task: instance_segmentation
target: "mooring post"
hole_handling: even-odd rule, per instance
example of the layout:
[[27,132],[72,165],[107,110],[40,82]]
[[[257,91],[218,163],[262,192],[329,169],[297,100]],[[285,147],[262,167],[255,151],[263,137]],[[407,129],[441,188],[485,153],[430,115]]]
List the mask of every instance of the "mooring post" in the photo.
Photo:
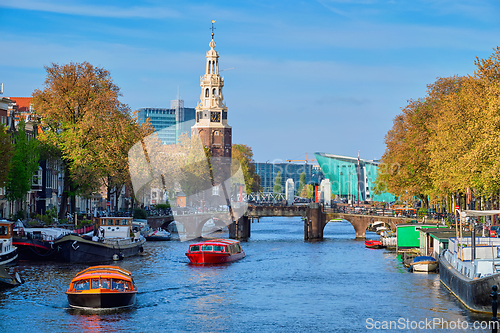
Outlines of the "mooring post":
[[493,316],[491,320],[493,324],[492,327],[492,333],[497,333],[498,320],[497,317],[497,305],[498,307],[497,300],[497,295],[498,297],[497,289],[497,285],[493,285],[492,288],[493,290],[491,294],[490,293],[490,297],[492,297],[492,314]]

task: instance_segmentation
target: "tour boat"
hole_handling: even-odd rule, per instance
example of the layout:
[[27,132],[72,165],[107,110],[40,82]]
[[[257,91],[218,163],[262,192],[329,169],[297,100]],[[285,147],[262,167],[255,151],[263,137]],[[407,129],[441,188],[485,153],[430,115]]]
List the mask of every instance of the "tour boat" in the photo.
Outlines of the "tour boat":
[[375,240],[365,240],[365,247],[369,248],[378,249],[382,248],[384,247],[381,241]]
[[214,239],[189,245],[189,250],[186,254],[192,264],[216,264],[230,262],[243,258],[245,254],[238,241],[229,239]]
[[432,272],[436,270],[438,265],[438,263],[434,257],[430,256],[417,256],[410,265],[410,269],[414,271],[415,272]]
[[4,220],[0,220],[0,265],[6,265],[14,263],[18,258],[18,252],[17,248],[13,243],[13,227],[14,223]]
[[132,217],[102,217],[100,218],[94,218],[95,227],[93,236],[81,236],[74,234],[66,235],[54,242],[54,247],[57,249],[56,260],[64,262],[75,263],[84,263],[101,262],[121,259],[136,255],[143,251],[143,245],[147,240],[137,232],[132,232]]
[[69,305],[74,308],[91,309],[105,309],[129,307],[135,303],[137,291],[131,272],[125,269],[115,266],[108,266],[104,265],[90,267],[80,272],[73,278],[67,291],[65,292],[68,298]]
[[[449,238],[449,244],[448,249],[443,250],[439,256],[439,272],[441,282],[470,310],[477,312],[492,313],[492,303],[490,295],[491,294],[493,285],[500,285],[500,238],[476,237],[473,227],[472,232],[472,237],[455,237]],[[500,210],[480,211],[472,211],[468,210],[461,212],[460,217],[463,222],[466,218],[486,216],[491,216],[500,214]]]

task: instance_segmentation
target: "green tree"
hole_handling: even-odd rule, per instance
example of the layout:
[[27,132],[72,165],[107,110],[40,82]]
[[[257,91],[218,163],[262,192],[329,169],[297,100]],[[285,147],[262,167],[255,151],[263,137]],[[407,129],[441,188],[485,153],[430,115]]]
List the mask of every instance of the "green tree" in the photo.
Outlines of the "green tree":
[[297,193],[301,193],[302,191],[302,190],[306,184],[306,176],[305,172],[302,172],[299,179],[299,184],[298,188]]
[[21,205],[21,209],[25,210],[25,202],[26,194],[30,191],[33,177],[39,166],[38,162],[40,157],[38,142],[35,138],[28,139],[25,122],[22,118],[18,125],[18,129],[14,136],[14,153],[11,162],[11,167],[8,173],[8,179],[6,187],[6,198],[10,201],[18,201]]
[[11,160],[14,153],[14,148],[12,144],[10,135],[6,131],[6,127],[2,124],[0,124],[0,157],[1,155],[0,164],[0,188],[4,187],[8,180],[8,175],[11,165]]
[[282,193],[281,178],[281,170],[279,170],[276,176],[274,186],[274,193]]
[[255,166],[252,162],[253,154],[252,149],[246,145],[240,144],[232,144],[232,157],[238,161],[239,161],[242,169],[245,182],[246,192],[249,193],[253,193],[261,191],[260,178],[258,174],[256,173]]

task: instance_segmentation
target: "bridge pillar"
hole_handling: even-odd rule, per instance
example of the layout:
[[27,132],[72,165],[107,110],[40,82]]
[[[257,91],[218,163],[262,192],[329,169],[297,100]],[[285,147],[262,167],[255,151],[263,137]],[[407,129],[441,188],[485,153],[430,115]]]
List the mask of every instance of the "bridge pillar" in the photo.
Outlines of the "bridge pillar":
[[306,212],[306,216],[304,222],[304,240],[323,240],[323,231],[325,224],[325,214],[323,214],[321,206],[317,203],[312,203]]
[[250,219],[246,216],[242,216],[232,223],[228,225],[229,233],[229,238],[234,239],[248,239],[250,236],[250,231],[251,233],[250,226]]

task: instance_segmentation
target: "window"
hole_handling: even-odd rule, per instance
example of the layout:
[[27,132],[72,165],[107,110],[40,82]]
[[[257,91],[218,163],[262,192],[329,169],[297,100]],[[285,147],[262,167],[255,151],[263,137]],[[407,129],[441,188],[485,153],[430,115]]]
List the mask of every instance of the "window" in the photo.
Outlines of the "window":
[[91,282],[91,289],[99,289],[99,280],[98,278],[96,279],[92,279]]
[[104,289],[112,289],[110,288],[111,286],[110,279],[101,279],[101,288]]
[[75,282],[74,287],[75,291],[79,291],[88,290],[89,288],[89,280],[83,280]]
[[112,289],[114,290],[123,291],[125,290],[125,286],[126,282],[122,280],[113,279],[112,282]]
[[201,250],[204,251],[213,251],[213,246],[211,245],[205,245],[201,247]]
[[200,251],[200,246],[198,245],[194,245],[190,247],[190,252],[193,252]]
[[213,96],[216,97],[217,95],[217,91],[215,87],[213,90]]
[[33,176],[32,183],[32,185],[37,186],[42,186],[42,169],[39,165],[39,168],[35,173]]
[[224,246],[214,246],[214,251],[220,252],[224,252]]
[[205,97],[209,97],[209,88],[206,88],[205,93]]

